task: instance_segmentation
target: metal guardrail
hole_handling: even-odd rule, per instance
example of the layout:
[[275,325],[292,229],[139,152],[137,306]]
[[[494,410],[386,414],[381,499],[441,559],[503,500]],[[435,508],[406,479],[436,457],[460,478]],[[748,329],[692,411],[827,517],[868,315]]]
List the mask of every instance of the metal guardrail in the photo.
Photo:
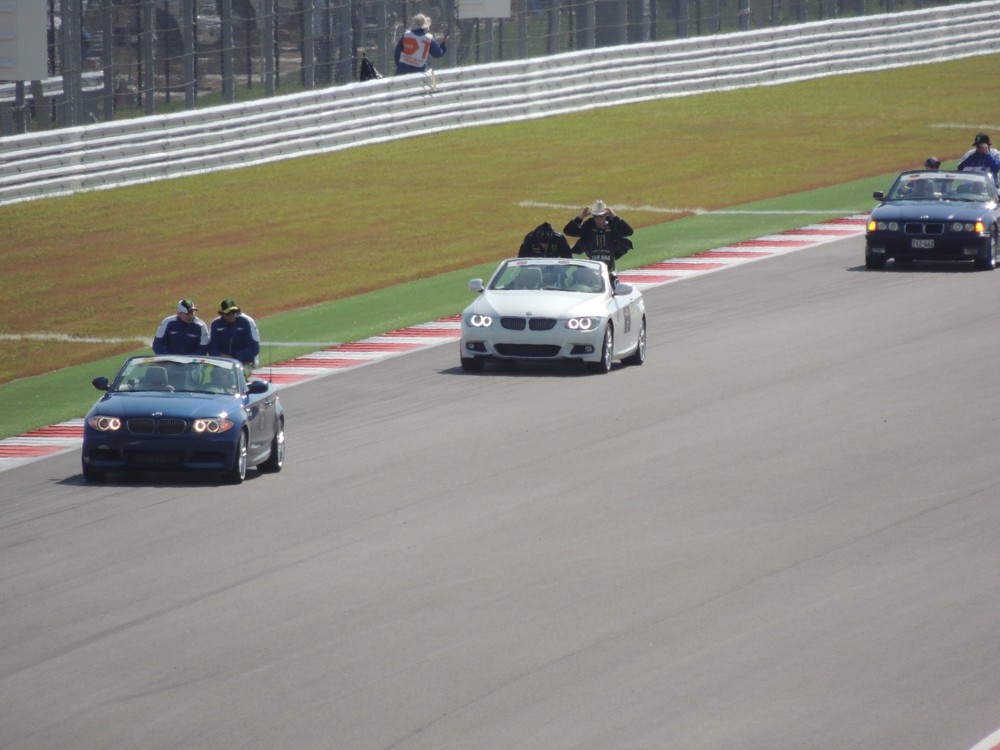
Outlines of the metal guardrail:
[[395,77],[228,106],[0,138],[0,205],[49,196],[125,185],[241,167],[458,128],[517,121],[598,108],[735,88],[778,84],[831,75],[871,71],[994,53],[1000,25],[1000,0],[919,11],[804,24],[751,32],[609,48],[447,70],[435,75]]

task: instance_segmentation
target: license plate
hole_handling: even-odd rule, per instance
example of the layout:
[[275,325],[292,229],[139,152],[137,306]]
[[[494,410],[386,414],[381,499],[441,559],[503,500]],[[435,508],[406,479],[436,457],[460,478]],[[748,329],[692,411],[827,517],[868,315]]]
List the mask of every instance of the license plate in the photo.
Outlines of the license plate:
[[933,249],[935,246],[935,239],[912,239],[911,242],[911,247],[914,249]]

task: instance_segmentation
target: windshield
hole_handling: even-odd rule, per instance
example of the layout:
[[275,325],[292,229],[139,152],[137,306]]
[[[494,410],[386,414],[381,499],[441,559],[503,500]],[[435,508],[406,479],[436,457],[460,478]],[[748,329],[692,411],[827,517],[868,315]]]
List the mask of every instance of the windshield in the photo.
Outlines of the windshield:
[[604,291],[604,280],[602,275],[591,266],[571,262],[561,263],[533,263],[529,261],[511,261],[505,265],[493,279],[489,289],[494,290],[537,290],[599,293]]
[[993,199],[988,185],[978,174],[972,173],[967,176],[945,175],[934,173],[913,173],[900,176],[890,191],[887,200],[917,201],[958,201],[985,202]]
[[135,359],[127,363],[109,390],[113,392],[118,391],[149,392],[189,392],[234,395],[238,393],[238,379],[235,367],[227,364],[217,364],[205,361],[189,360],[151,359]]

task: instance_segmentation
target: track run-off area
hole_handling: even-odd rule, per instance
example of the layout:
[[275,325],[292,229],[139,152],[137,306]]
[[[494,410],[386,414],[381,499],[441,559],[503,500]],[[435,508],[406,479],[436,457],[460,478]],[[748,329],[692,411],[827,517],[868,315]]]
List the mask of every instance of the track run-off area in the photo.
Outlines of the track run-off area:
[[[836,218],[775,235],[771,235],[623,272],[618,277],[644,290],[786,253],[810,248],[829,241],[859,234],[864,231],[865,215]],[[458,342],[461,316],[457,315],[419,325],[392,331],[360,341],[337,344],[307,355],[259,369],[253,376],[285,387],[433,346]],[[0,472],[28,462],[66,451],[79,450],[82,444],[83,416],[0,441]],[[688,211],[692,209],[663,209],[664,212]],[[571,208],[567,206],[543,204],[550,208]],[[621,207],[625,212],[633,207]]]

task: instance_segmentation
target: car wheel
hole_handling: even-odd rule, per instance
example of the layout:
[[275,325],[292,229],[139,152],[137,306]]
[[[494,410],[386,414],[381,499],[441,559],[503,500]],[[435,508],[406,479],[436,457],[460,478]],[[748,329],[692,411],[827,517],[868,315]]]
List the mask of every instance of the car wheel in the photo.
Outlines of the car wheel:
[[996,226],[994,225],[991,230],[988,247],[987,258],[983,259],[976,258],[975,262],[975,266],[978,270],[991,271],[995,269],[996,265],[996,261],[998,238],[998,231]]
[[614,334],[612,325],[610,323],[606,326],[601,357],[600,361],[588,363],[590,371],[594,373],[603,374],[610,372],[612,363],[614,347]]
[[268,459],[258,466],[258,470],[263,473],[276,473],[282,470],[285,459],[285,440],[283,420],[280,420],[277,431],[273,438]]
[[244,480],[246,476],[247,466],[247,440],[245,431],[241,431],[238,440],[237,447],[232,468],[227,472],[226,478],[230,484],[241,484]]
[[633,366],[641,365],[645,362],[646,348],[646,318],[643,316],[640,327],[637,340],[636,348],[633,354],[623,360],[626,365]]
[[483,360],[476,358],[460,358],[462,371],[469,372],[479,372],[483,370],[485,363]]

